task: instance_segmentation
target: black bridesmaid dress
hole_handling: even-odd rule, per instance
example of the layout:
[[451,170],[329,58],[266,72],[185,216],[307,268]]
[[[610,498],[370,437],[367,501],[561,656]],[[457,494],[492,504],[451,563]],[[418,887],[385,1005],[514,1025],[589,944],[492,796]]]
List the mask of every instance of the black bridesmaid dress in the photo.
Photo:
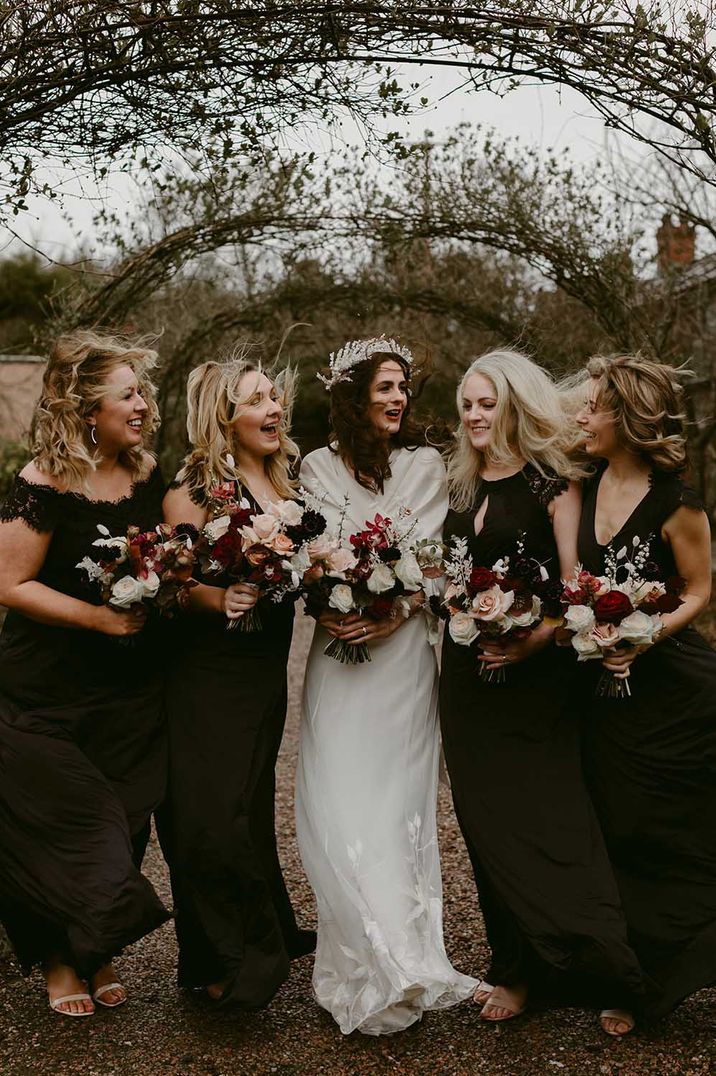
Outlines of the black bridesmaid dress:
[[[193,988],[226,981],[221,1000],[249,1010],[266,1006],[288,976],[289,960],[315,948],[315,933],[298,929],[279,863],[275,832],[275,767],[285,724],[287,700],[287,665],[294,615],[293,602],[258,601],[262,628],[256,631],[227,630],[226,617],[212,613],[187,614],[175,624],[176,641],[168,679],[168,709],[170,734],[169,857],[176,914],[180,985]],[[207,583],[226,586],[231,580],[213,577]],[[253,501],[247,490],[240,494]]]
[[[23,969],[56,955],[86,979],[127,945],[159,926],[170,916],[139,869],[146,844],[151,813],[164,796],[166,781],[166,742],[157,632],[150,624],[126,646],[122,640],[97,632],[44,625],[10,610],[0,637],[0,915]],[[150,530],[161,519],[162,477],[156,468],[147,479],[136,483],[131,494],[118,502],[96,501],[17,478],[0,511],[1,520],[23,519],[36,532],[53,532],[39,581],[55,590],[95,604],[101,600],[76,565],[84,556],[97,557],[92,545],[101,523],[114,535],[124,534],[131,523]]]
[[[600,1007],[626,1004],[636,1007],[649,988],[628,942],[617,889],[582,775],[578,723],[567,707],[571,657],[551,644],[521,663],[508,666],[505,683],[489,683],[478,677],[477,646],[456,645],[445,631],[439,696],[443,743],[456,812],[472,863],[493,961],[484,978],[494,985],[528,984],[531,998],[540,993],[588,1001]],[[567,487],[565,481],[542,477],[530,464],[521,471],[502,480],[481,482],[474,510],[448,514],[443,535],[466,537],[474,566],[491,566],[499,557],[515,554],[516,539],[523,531],[525,552],[544,563],[552,579],[559,579],[559,561],[547,505]],[[488,503],[482,531],[476,537],[473,518],[487,496]]]
[[[695,629],[690,626],[640,654],[631,667],[631,698],[618,699],[596,697],[594,687],[603,667],[596,661],[579,665],[578,711],[585,714],[584,761],[589,784],[619,886],[631,942],[641,962],[659,986],[659,994],[650,1012],[656,1016],[666,1013],[687,995],[716,981],[716,654]],[[650,539],[650,560],[659,565],[664,578],[677,574],[673,554],[660,535],[664,523],[680,505],[701,509],[697,497],[678,475],[654,471],[649,491],[611,542],[615,552],[635,538]],[[607,549],[596,542],[594,522],[599,475],[587,484],[579,537],[579,556],[588,570],[601,575]]]

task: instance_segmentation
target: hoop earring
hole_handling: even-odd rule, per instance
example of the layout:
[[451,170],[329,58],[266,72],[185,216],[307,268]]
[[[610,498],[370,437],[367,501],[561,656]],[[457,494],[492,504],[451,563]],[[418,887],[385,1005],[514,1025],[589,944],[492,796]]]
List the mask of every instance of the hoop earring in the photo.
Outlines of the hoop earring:
[[98,444],[97,434],[95,425],[90,426],[90,437],[93,445],[97,446]]

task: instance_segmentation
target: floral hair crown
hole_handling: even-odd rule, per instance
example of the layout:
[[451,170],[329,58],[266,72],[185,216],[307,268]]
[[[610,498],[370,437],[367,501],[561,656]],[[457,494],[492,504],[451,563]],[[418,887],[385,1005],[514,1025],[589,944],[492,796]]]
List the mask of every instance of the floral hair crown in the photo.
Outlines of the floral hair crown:
[[331,353],[329,360],[330,374],[327,378],[319,372],[317,376],[323,383],[328,392],[339,380],[351,380],[350,370],[360,363],[368,360],[378,353],[393,353],[410,365],[414,362],[412,353],[392,339],[388,339],[384,336],[363,340],[349,341],[335,353]]

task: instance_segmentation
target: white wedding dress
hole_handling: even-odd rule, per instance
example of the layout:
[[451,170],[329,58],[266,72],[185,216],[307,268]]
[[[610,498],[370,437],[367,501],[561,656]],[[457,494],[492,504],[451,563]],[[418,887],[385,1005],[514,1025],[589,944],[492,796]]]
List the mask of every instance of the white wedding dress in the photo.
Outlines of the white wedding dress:
[[[412,617],[388,638],[370,644],[371,662],[353,666],[341,663],[323,653],[331,637],[317,624],[306,670],[297,782],[296,819],[300,854],[317,899],[319,936],[312,982],[318,1002],[333,1015],[345,1035],[356,1029],[372,1036],[400,1031],[420,1019],[424,1011],[449,1007],[470,996],[476,983],[450,966],[443,943],[441,878],[435,820],[439,757],[436,655],[428,640],[426,619],[422,614]],[[319,500],[330,531],[336,531],[342,514],[344,540],[379,513],[397,522],[399,510],[408,508],[417,521],[414,536],[439,538],[447,507],[445,470],[435,449],[396,450],[390,460],[392,474],[381,496],[359,486],[338,456],[324,448],[307,455],[301,470],[301,484]]]

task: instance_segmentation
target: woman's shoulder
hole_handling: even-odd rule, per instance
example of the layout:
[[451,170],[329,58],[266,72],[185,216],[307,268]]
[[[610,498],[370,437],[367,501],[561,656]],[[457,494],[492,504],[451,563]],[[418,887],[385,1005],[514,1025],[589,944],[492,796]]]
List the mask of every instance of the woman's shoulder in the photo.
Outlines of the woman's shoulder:
[[705,506],[703,500],[685,473],[680,471],[664,471],[656,469],[652,472],[650,480],[655,499],[660,511],[664,516],[668,516],[682,506],[700,511],[705,511]]
[[552,468],[544,466],[539,469],[532,463],[527,463],[523,470],[523,474],[532,492],[543,506],[547,505],[558,496],[569,488],[569,479],[559,475]]
[[398,450],[397,459],[407,468],[418,468],[423,471],[428,470],[433,474],[445,475],[445,465],[441,453],[434,447],[423,445],[414,448],[406,447]]
[[67,492],[61,488],[58,478],[43,473],[34,460],[27,463],[16,477],[0,508],[0,522],[10,522],[20,519],[38,533],[52,531],[61,515],[67,499]]

